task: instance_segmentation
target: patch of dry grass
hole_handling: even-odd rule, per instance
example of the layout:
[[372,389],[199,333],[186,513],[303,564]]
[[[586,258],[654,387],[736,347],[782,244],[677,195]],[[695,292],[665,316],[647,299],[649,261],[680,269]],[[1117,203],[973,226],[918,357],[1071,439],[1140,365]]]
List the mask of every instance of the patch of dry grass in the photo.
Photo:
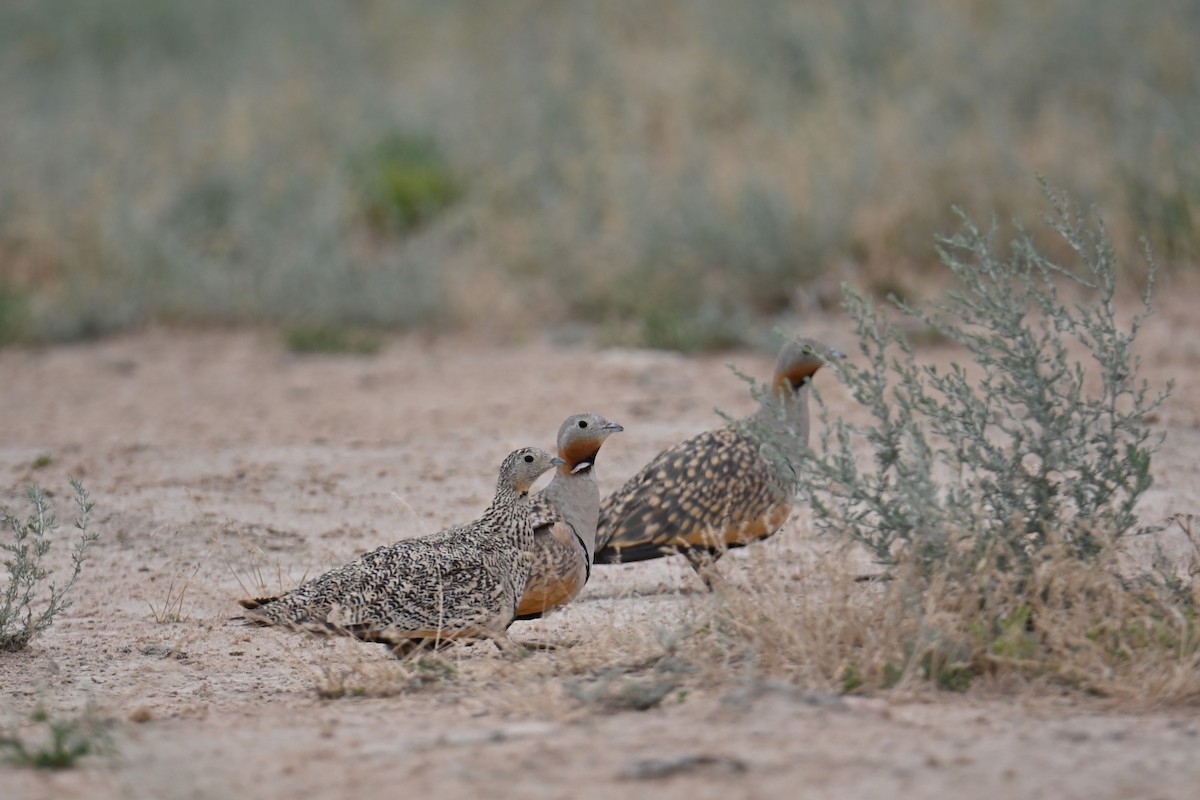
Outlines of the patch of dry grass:
[[712,604],[691,620],[692,632],[679,640],[676,657],[701,668],[692,679],[717,686],[749,678],[780,678],[811,689],[845,692],[898,690],[992,688],[1062,691],[1064,687],[1140,707],[1200,701],[1200,585],[1175,577],[1179,568],[1194,576],[1199,552],[1192,537],[1193,554],[1185,565],[1122,576],[1115,549],[1088,563],[1073,557],[1066,547],[1052,549],[1026,577],[998,567],[994,552],[980,560],[966,552],[957,553],[931,576],[903,562],[884,581],[858,581],[843,557],[831,552],[810,558],[798,580],[794,569],[761,559],[754,565],[752,584],[723,582]]
[[622,621],[618,614],[580,615],[554,651],[531,651],[518,658],[500,656],[489,643],[453,647],[440,654],[407,661],[334,659],[318,668],[313,687],[324,698],[448,691],[482,700],[490,709],[529,715],[560,717],[647,709],[686,701],[691,693],[721,693],[767,681],[781,681],[812,693],[910,695],[938,690],[1043,694],[1071,691],[1135,709],[1200,702],[1200,587],[1190,577],[1200,569],[1197,539],[1187,532],[1193,553],[1185,561],[1137,574],[1121,574],[1116,550],[1084,563],[1063,548],[1052,552],[1025,578],[999,568],[993,559],[954,558],[932,577],[903,562],[883,580],[865,581],[850,567],[855,560],[847,550],[797,553],[764,548],[747,559],[710,594],[612,597],[581,603],[644,604],[639,616]]
[[222,529],[222,539],[214,541],[214,547],[221,551],[224,567],[237,583],[244,598],[263,598],[280,596],[302,584],[308,579],[310,570],[306,569],[297,577],[289,570],[285,569],[278,559],[268,554],[249,533],[227,523]]
[[191,606],[186,606],[188,591],[201,568],[202,564],[197,564],[191,571],[189,576],[185,570],[177,570],[172,573],[166,589],[158,601],[148,600],[147,604],[155,621],[160,624],[180,623],[188,621],[190,617]]
[[[950,204],[1007,219],[1033,201],[1036,170],[1104,208],[1119,247],[1133,250],[1144,233],[1168,262],[1192,263],[1200,253],[1197,70],[1197,0],[1169,0],[1136,6],[1111,0],[917,0],[899,7],[867,2],[742,2],[550,4],[529,0],[485,7],[469,2],[331,4],[307,0],[287,4],[110,2],[102,12],[82,0],[53,0],[0,7],[0,72],[7,80],[0,111],[9,122],[0,157],[9,189],[0,200],[0,342],[89,335],[153,320],[268,320],[299,328],[463,324],[524,334],[531,296],[552,322],[591,322],[612,340],[688,349],[726,346],[767,316],[824,302],[841,280],[913,296],[934,258],[929,236],[951,225]],[[395,142],[438,153],[448,176],[396,157]],[[403,219],[419,210],[420,225],[379,225],[380,184]]]
[[336,699],[346,697],[388,697],[442,686],[445,682],[454,680],[459,670],[453,660],[436,655],[424,654],[415,658],[382,662],[354,662],[336,658],[320,660],[313,684],[317,694],[321,699]]

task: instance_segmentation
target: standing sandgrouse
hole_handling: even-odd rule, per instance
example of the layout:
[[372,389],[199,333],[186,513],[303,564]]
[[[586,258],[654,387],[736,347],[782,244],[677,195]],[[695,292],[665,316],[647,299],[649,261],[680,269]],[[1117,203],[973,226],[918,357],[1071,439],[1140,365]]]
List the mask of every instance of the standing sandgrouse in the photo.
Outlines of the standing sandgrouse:
[[622,426],[593,413],[582,413],[567,418],[560,427],[557,440],[558,456],[563,460],[549,485],[531,499],[534,535],[530,577],[517,611],[516,620],[535,619],[575,598],[590,578],[600,500],[593,469],[598,451],[609,435],[623,430]]
[[502,464],[494,500],[477,521],[423,537],[404,540],[376,549],[277,598],[242,601],[248,622],[328,634],[339,634],[388,644],[397,656],[403,656],[430,642],[434,645],[455,638],[490,638],[503,648],[508,642],[505,631],[513,620],[529,574],[529,553],[534,539],[528,492],[538,477],[563,461],[538,448],[524,448],[511,453]]
[[809,380],[826,361],[843,355],[810,338],[786,343],[777,359],[770,393],[765,394],[760,410],[744,421],[704,433],[665,450],[602,503],[598,525],[595,563],[617,563],[647,560],[678,552],[684,554],[710,589],[713,585],[709,567],[726,549],[743,546],[774,534],[788,517],[791,509],[790,476],[777,475],[778,468],[762,452],[762,445],[746,428],[766,429],[778,435],[771,437],[792,452],[807,445]]

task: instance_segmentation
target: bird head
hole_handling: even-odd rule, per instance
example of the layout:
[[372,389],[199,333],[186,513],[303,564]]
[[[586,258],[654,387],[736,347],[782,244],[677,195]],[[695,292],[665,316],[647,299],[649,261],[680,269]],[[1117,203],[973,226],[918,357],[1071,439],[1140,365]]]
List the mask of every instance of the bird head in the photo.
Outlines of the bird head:
[[780,394],[785,388],[793,393],[797,392],[822,366],[830,361],[845,358],[845,354],[815,339],[809,338],[798,338],[787,341],[782,348],[777,358],[772,383],[773,392]]
[[561,425],[558,434],[557,444],[559,457],[564,461],[559,470],[570,474],[589,469],[594,463],[600,447],[611,434],[623,431],[623,426],[594,413],[580,413],[568,417]]
[[502,464],[500,472],[500,486],[511,489],[519,494],[527,494],[536,480],[550,468],[564,463],[562,459],[538,448],[526,447],[512,452]]

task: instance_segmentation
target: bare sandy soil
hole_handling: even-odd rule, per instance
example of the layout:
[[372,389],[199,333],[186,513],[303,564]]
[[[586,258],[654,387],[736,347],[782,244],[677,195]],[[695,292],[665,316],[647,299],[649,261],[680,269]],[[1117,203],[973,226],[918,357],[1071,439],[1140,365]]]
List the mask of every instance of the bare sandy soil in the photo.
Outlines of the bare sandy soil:
[[[384,542],[471,519],[488,503],[500,459],[517,445],[551,446],[559,421],[572,412],[592,409],[626,425],[605,447],[598,467],[603,490],[612,489],[661,448],[718,422],[712,408],[745,413],[752,403],[726,362],[762,376],[771,358],[747,352],[691,358],[651,352],[603,351],[538,343],[502,347],[463,339],[396,338],[375,357],[296,357],[267,332],[151,330],[134,336],[72,346],[0,352],[0,501],[24,511],[23,488],[34,482],[53,490],[60,519],[70,520],[68,476],[81,476],[97,504],[92,528],[101,535],[74,594],[76,606],[24,652],[0,655],[0,696],[9,719],[39,700],[64,713],[91,703],[115,724],[116,753],[57,774],[0,766],[0,795],[5,798],[196,797],[603,797],[624,794],[687,798],[858,797],[1194,798],[1200,782],[1200,719],[1195,708],[1119,711],[1082,697],[968,695],[844,698],[803,687],[731,679],[727,686],[673,697],[652,710],[604,712],[564,693],[572,647],[601,629],[648,637],[707,598],[679,559],[599,569],[579,602],[546,620],[514,625],[513,636],[568,645],[529,656],[543,665],[544,683],[513,682],[514,665],[483,644],[453,654],[470,680],[437,680],[395,696],[321,699],[316,691],[334,673],[394,665],[381,647],[246,628],[237,622],[236,597],[284,588]],[[1179,383],[1154,425],[1168,434],[1144,512],[1153,519],[1200,510],[1200,377],[1200,325],[1186,296],[1159,308],[1141,340],[1149,378]],[[802,515],[759,549],[768,555],[813,545]],[[812,322],[807,331],[837,343],[849,336],[841,319]],[[156,621],[184,590],[181,622]],[[753,556],[738,551],[721,568],[743,571]]]

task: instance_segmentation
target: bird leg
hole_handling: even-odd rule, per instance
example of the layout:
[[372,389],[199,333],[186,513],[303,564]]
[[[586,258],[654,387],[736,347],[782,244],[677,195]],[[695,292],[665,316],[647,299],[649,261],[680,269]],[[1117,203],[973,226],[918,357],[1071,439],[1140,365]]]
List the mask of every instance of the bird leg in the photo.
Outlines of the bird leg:
[[385,642],[394,656],[401,659],[426,652],[440,652],[457,644],[472,644],[474,640],[488,639],[494,642],[501,653],[510,658],[522,658],[528,655],[529,649],[553,649],[553,645],[544,646],[539,644],[524,645],[509,638],[506,632],[479,628],[475,629],[455,631],[455,635],[443,638],[421,637],[406,637],[378,638],[374,640]]
[[508,637],[507,633],[503,631],[498,632],[494,631],[490,631],[482,634],[493,641],[504,657],[509,660],[520,660],[529,656],[531,652],[528,646],[523,643],[515,641]]
[[704,549],[689,548],[683,550],[683,554],[710,592],[716,591],[718,584],[724,581],[716,569],[717,555]]

